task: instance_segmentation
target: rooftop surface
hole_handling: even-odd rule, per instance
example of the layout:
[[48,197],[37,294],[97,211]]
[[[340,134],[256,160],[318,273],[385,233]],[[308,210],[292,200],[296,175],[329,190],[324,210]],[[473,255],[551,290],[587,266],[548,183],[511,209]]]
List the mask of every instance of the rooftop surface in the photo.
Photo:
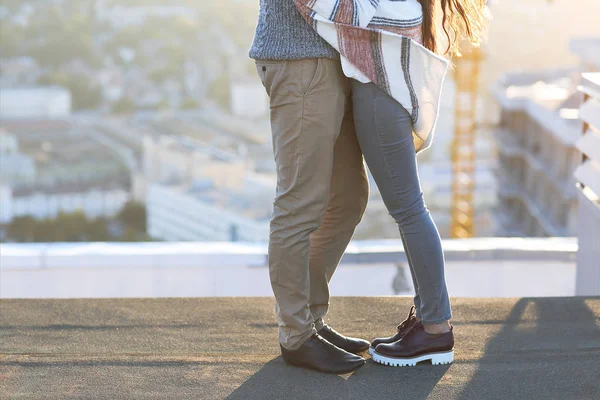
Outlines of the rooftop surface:
[[[321,374],[285,365],[279,355],[272,298],[251,298],[59,300],[0,300],[0,397],[8,399],[34,398],[55,399],[419,399],[600,399],[600,298],[576,298],[470,299],[453,299],[456,340],[456,362],[450,366],[421,365],[411,368],[390,368],[370,362],[356,373],[341,376]],[[328,323],[343,333],[368,338],[392,333],[410,306],[410,299],[395,297],[363,297],[359,298],[333,298]]]

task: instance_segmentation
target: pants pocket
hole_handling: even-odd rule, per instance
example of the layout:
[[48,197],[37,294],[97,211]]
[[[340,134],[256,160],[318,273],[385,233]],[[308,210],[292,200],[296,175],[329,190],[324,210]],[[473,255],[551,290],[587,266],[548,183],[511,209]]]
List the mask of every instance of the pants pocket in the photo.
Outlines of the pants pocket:
[[300,73],[300,79],[302,91],[302,95],[304,96],[310,93],[318,81],[321,70],[321,59],[316,58],[310,59],[302,60],[301,64]]
[[257,72],[266,91],[269,96],[271,96],[272,88],[275,78],[278,74],[284,67],[286,65],[286,61],[269,61],[257,60],[255,64]]

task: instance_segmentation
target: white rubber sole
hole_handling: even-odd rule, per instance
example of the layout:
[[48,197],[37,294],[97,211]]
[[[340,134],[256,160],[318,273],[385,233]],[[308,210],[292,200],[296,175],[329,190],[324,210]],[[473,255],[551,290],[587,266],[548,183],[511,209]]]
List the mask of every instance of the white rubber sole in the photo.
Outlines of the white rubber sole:
[[368,352],[369,355],[373,356],[373,355],[375,351],[376,350],[372,347],[369,347]]
[[399,358],[384,356],[374,351],[371,354],[374,361],[380,364],[397,367],[410,366],[416,366],[419,362],[431,360],[432,365],[436,365],[451,364],[454,360],[454,351],[452,350],[447,352],[433,353],[423,355],[411,358]]

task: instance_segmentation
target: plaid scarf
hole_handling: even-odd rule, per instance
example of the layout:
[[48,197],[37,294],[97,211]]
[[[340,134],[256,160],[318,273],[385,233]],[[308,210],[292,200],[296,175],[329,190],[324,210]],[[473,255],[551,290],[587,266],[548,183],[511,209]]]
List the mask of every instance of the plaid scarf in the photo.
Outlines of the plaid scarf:
[[[441,90],[448,64],[447,60],[438,56],[421,45],[421,22],[409,15],[405,21],[397,19],[397,15],[386,19],[385,10],[381,5],[388,0],[294,0],[299,11],[318,34],[340,53],[343,63],[348,63],[356,69],[359,77],[354,77],[363,82],[372,82],[385,91],[403,106],[411,115],[413,123],[413,138],[417,152],[424,150],[431,144],[439,109]],[[419,0],[398,0],[405,2],[415,2]]]

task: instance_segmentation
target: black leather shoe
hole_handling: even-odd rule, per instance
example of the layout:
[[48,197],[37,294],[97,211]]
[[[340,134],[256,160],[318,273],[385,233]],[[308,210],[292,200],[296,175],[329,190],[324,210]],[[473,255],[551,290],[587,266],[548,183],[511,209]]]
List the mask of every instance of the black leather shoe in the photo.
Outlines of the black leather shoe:
[[386,344],[393,343],[401,339],[417,322],[416,313],[416,309],[413,304],[410,309],[409,313],[407,317],[402,323],[397,326],[397,332],[392,336],[384,338],[377,338],[373,340],[370,346],[369,350],[369,354],[372,356],[375,349],[378,345],[383,343]]
[[325,324],[322,329],[318,331],[318,334],[325,339],[336,346],[350,353],[357,354],[366,351],[370,345],[368,341],[361,339],[346,337],[337,332]]
[[366,362],[364,358],[347,352],[335,346],[324,339],[317,334],[315,334],[304,343],[301,347],[296,350],[288,350],[281,347],[282,358],[289,364],[314,370],[329,373],[342,374],[352,372],[363,366]]
[[395,366],[415,366],[418,362],[430,360],[433,365],[446,364],[452,363],[454,359],[454,339],[452,327],[449,332],[441,334],[430,334],[425,331],[422,323],[417,323],[406,333],[404,337],[398,341],[390,344],[379,344],[376,348],[372,357],[375,362],[386,365]]

